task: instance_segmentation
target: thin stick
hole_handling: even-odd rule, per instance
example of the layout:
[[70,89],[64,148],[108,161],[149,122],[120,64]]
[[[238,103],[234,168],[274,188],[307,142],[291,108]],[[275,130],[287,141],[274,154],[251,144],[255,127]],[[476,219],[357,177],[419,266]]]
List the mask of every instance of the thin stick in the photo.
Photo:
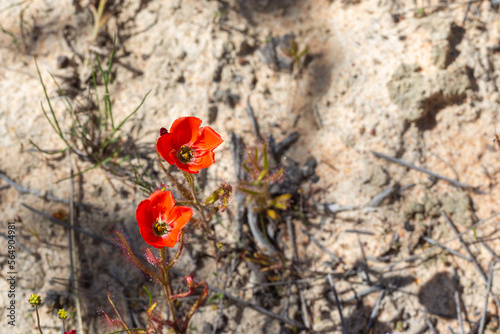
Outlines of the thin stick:
[[[29,189],[18,184],[7,176],[7,175],[0,171],[0,178],[2,179],[15,189],[21,194],[31,194],[44,199],[69,205],[69,201],[65,199],[58,198],[50,193],[45,193],[45,194],[38,190]],[[73,203],[81,208],[87,207],[91,207],[89,205],[78,202]]]
[[374,196],[367,205],[369,207],[377,207],[388,197],[392,195],[397,191],[399,187],[398,187],[391,186],[386,188]]
[[425,322],[433,334],[437,334],[437,333],[431,320],[426,316],[425,317]]
[[380,306],[382,300],[385,294],[385,290],[381,290],[381,291],[378,296],[376,303],[371,313],[368,324],[367,325],[367,330],[370,330],[377,315],[378,310]]
[[338,257],[334,254],[328,249],[321,244],[315,237],[304,229],[301,229],[301,231],[309,237],[311,241],[317,245],[322,251],[329,255],[333,262],[338,263],[338,262],[342,262],[342,259]]
[[363,281],[367,280],[366,281],[367,284],[370,285],[372,284],[371,280],[369,276],[369,269],[366,257],[363,246],[360,239],[359,234],[358,236],[358,244],[360,248],[362,259],[362,270],[364,273],[366,277],[362,279],[364,280]]
[[481,239],[480,241],[481,243],[487,250],[495,259],[498,262],[500,262],[500,258],[495,252],[485,241]]
[[209,287],[211,290],[222,294],[226,297],[246,307],[249,307],[263,314],[298,328],[299,329],[309,329],[302,324],[296,321],[272,312],[260,306],[251,303],[234,296],[230,294],[224,290],[213,287]]
[[[77,254],[75,232],[74,228],[69,228],[69,247],[70,257],[71,273],[70,277],[71,281],[70,284],[74,294],[76,307],[76,318],[79,330],[83,330],[83,324],[80,300],[79,294],[78,277],[78,269]],[[75,227],[74,206],[74,190],[73,167],[71,161],[70,151],[68,150],[66,153],[71,177],[70,182],[69,209],[69,222],[71,227]]]
[[298,261],[298,254],[295,239],[295,235],[294,226],[292,223],[292,219],[289,215],[286,219],[286,223],[289,236],[290,242],[292,246],[293,252],[292,259],[292,263],[297,263]]
[[486,315],[488,307],[488,303],[489,295],[491,291],[493,276],[493,268],[495,263],[495,259],[490,262],[489,268],[489,272],[487,284],[485,300],[483,309],[480,322],[479,330],[478,334],[483,334],[484,329],[486,320]]
[[461,312],[461,305],[460,301],[459,294],[455,287],[454,295],[456,304],[457,312],[457,318],[459,323],[460,333],[461,334],[465,334],[464,330],[462,317]]
[[250,118],[252,129],[255,136],[258,140],[263,141],[265,141],[260,133],[260,132],[258,123],[255,117],[255,115],[252,107],[251,106],[249,98],[247,100],[247,112]]
[[344,300],[344,303],[348,303],[359,300],[361,298],[366,296],[370,294],[381,290],[385,288],[383,286],[375,285],[377,286],[373,286],[361,292],[357,293],[352,297],[348,299]]
[[115,245],[109,241],[97,235],[87,231],[77,226],[73,226],[60,220],[55,218],[40,211],[31,207],[25,203],[21,203],[21,205],[25,207],[31,211],[47,219],[51,222],[57,225],[63,226],[76,231],[87,235],[95,239],[112,246],[114,247]]
[[299,288],[299,294],[301,302],[301,309],[304,322],[305,326],[308,328],[310,328],[309,313],[308,315],[307,307],[304,295],[303,296],[303,291],[297,285],[297,288]]
[[347,331],[344,319],[342,312],[342,307],[337,293],[333,279],[331,274],[327,274],[328,280],[332,288],[334,295],[337,307],[340,317],[341,321],[342,331],[343,334],[347,334]]
[[424,236],[423,239],[429,243],[440,247],[448,252],[465,260],[469,262],[473,262],[472,261],[471,259],[452,249],[436,241],[431,238],[427,237]]
[[456,187],[465,189],[472,190],[477,193],[486,193],[482,191],[471,186],[449,178],[435,173],[431,171],[414,165],[402,160],[395,158],[389,156],[375,151],[371,151],[376,157],[382,158],[401,165],[405,167],[413,169],[432,176],[438,179],[448,182]]
[[[459,234],[456,228],[451,220],[447,215],[445,212],[441,212],[441,214],[445,219],[445,220],[458,238],[462,246],[471,259],[474,266],[476,270],[480,275],[484,282],[487,284],[488,280],[482,269],[477,262],[468,247],[463,240]],[[492,293],[492,296],[496,303],[499,308],[500,306],[500,302],[496,296],[496,295]]]
[[358,230],[351,229],[347,229],[343,231],[347,233],[352,233],[368,235],[372,235],[372,236],[376,234],[370,231]]
[[[410,256],[409,257],[397,260],[385,266],[381,267],[376,270],[381,271],[385,271],[383,270],[394,268],[394,266],[400,263],[406,262],[410,262],[415,261],[419,259],[424,255],[434,250],[437,246],[432,246],[432,247],[418,254]],[[446,244],[457,239],[461,236],[467,233],[477,227],[487,222],[496,217],[500,216],[500,212],[497,212],[488,217],[481,220],[477,222],[460,233],[454,237],[442,243],[442,244]]]

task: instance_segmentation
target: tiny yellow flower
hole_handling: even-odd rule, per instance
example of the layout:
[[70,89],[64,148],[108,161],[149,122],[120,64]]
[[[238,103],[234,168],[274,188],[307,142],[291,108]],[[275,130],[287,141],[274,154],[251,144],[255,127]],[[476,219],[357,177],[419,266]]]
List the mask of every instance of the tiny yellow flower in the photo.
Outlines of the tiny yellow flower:
[[64,319],[68,318],[68,314],[66,310],[63,308],[64,309],[59,309],[57,315],[58,313],[59,318],[64,320]]
[[28,300],[32,307],[38,306],[41,305],[42,300],[40,296],[36,294],[31,294],[30,298]]

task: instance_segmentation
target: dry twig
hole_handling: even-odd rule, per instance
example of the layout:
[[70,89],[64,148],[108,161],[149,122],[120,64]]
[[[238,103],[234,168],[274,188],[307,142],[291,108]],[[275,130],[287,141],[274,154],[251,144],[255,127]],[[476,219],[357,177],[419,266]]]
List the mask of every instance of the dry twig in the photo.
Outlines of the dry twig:
[[485,299],[484,305],[481,317],[479,329],[478,334],[483,334],[484,329],[486,321],[486,315],[488,307],[488,298],[491,291],[493,276],[493,268],[495,263],[495,259],[490,262],[489,269],[489,273],[488,277],[487,284]]
[[[456,228],[451,220],[445,212],[441,212],[441,214],[452,230],[460,242],[462,246],[471,259],[474,266],[476,270],[480,275],[484,282],[487,284],[488,280],[482,269],[477,262],[470,250],[461,237]],[[499,308],[500,306],[500,302],[496,296],[495,294],[491,293],[492,296],[496,303]]]
[[400,159],[394,158],[384,154],[374,151],[370,151],[376,156],[398,164],[408,168],[413,169],[418,171],[429,175],[438,179],[443,180],[451,184],[456,187],[471,190],[477,193],[485,194],[485,192],[469,185],[460,182],[438,174],[431,171],[414,165]]

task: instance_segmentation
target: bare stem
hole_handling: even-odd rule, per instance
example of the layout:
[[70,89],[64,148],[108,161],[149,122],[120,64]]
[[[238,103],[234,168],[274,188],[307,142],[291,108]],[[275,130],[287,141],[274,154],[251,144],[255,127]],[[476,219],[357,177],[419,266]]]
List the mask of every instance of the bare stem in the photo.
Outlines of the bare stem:
[[38,307],[36,305],[35,308],[37,319],[37,323],[40,334],[43,334],[40,323],[40,319],[38,311]]

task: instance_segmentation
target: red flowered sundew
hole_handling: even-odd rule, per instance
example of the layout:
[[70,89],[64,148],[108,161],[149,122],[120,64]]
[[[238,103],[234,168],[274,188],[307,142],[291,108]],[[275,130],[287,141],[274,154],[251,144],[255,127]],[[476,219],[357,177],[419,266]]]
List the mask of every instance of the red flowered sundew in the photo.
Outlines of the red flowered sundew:
[[198,173],[200,169],[206,168],[215,162],[213,150],[221,144],[223,140],[211,127],[200,127],[202,121],[195,117],[181,117],[174,121],[169,131],[162,127],[160,131],[160,136],[156,145],[159,155],[171,165],[175,164],[179,168],[184,171],[193,174]]
[[157,190],[146,199],[140,203],[136,211],[136,217],[140,230],[141,235],[146,243],[156,248],[173,247],[180,238],[180,234],[183,227],[188,223],[192,216],[193,212],[191,208],[180,206],[175,206],[175,202],[172,193],[169,191]]

